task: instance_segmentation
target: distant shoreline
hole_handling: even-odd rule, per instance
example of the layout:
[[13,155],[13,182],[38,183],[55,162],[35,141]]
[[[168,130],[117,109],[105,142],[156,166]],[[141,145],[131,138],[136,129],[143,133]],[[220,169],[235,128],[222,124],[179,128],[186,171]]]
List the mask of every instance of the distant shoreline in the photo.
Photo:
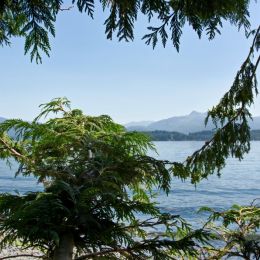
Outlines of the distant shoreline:
[[[157,130],[155,131],[136,131],[143,133],[147,135],[151,138],[152,141],[206,141],[211,139],[214,134],[214,131],[205,131],[195,132],[187,134],[177,132],[173,132]],[[260,130],[252,130],[251,133],[251,141],[260,141]]]

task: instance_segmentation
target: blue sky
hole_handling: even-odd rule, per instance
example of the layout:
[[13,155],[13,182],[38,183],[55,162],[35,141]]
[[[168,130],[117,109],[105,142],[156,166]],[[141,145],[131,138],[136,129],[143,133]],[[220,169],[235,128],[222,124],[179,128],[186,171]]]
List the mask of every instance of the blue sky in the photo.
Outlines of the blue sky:
[[[170,43],[165,49],[159,46],[154,50],[149,46],[145,45],[141,38],[145,34],[147,23],[141,16],[135,28],[135,41],[130,43],[118,42],[116,38],[112,41],[106,40],[103,23],[105,18],[100,9],[95,12],[95,20],[91,19],[85,15],[72,10],[60,14],[56,26],[56,38],[52,40],[52,50],[50,58],[44,57],[42,66],[30,63],[29,56],[23,56],[23,42],[19,39],[14,40],[11,48],[5,47],[0,49],[0,67],[1,71],[0,96],[0,116],[11,118],[21,118],[30,120],[38,113],[38,104],[47,102],[53,98],[65,96],[71,100],[73,106],[81,109],[86,113],[91,115],[108,114],[116,121],[122,123],[144,120],[157,120],[173,116],[187,114],[194,110],[202,112],[213,106],[230,87],[236,72],[247,55],[251,40],[246,40],[242,31],[238,32],[236,28],[225,24],[221,35],[216,37],[213,41],[208,41],[205,35],[201,41],[190,28],[185,28],[181,43],[181,50],[178,54]],[[260,5],[252,1],[251,10],[251,17],[252,29],[259,24]],[[253,115],[260,115],[260,101],[258,97],[252,111]]]

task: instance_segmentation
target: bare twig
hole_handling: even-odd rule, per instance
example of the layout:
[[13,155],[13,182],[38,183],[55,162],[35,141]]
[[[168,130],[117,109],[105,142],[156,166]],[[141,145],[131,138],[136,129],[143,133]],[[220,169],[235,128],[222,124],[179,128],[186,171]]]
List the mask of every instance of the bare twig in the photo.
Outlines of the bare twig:
[[26,159],[25,156],[20,153],[13,148],[5,141],[1,138],[0,139],[0,143],[2,143],[6,148],[7,149],[14,155],[14,157],[25,159]]
[[82,260],[87,259],[93,257],[100,256],[113,253],[125,253],[131,251],[131,249],[127,248],[118,248],[114,249],[111,249],[98,252],[95,252],[91,253],[75,258],[75,260]]
[[74,6],[70,6],[66,8],[61,8],[58,10],[63,11],[69,11],[74,8]]
[[41,255],[42,256],[38,256],[31,254],[20,254],[18,255],[13,255],[4,257],[0,257],[0,260],[15,258],[20,257],[26,257],[39,258],[44,259],[45,256]]

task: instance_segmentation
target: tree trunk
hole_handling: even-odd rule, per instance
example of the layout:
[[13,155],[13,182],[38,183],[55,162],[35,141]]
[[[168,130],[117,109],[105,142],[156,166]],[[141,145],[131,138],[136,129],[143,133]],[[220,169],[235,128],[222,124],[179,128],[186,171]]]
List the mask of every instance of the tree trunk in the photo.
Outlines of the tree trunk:
[[54,254],[53,260],[72,260],[73,254],[74,243],[73,234],[69,233],[66,233],[62,235],[61,234],[59,246],[55,249]]

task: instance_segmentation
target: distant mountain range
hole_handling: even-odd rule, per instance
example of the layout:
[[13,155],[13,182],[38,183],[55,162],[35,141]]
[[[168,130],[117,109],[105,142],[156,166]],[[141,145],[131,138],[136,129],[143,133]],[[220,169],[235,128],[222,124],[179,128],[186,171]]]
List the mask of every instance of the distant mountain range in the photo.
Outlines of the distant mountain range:
[[[213,131],[214,127],[211,121],[205,128],[204,121],[207,113],[202,113],[194,111],[189,114],[190,115],[173,117],[157,121],[148,121],[132,122],[124,125],[128,131],[137,131],[146,132],[159,131],[176,132],[188,135],[189,133],[193,133],[205,131]],[[260,116],[256,116],[258,117],[253,117],[253,121],[249,121],[250,126],[252,130],[260,130]],[[6,118],[0,117],[0,123],[6,120]]]
[[[214,129],[213,123],[209,121],[208,125],[205,127],[204,121],[207,113],[203,113],[192,111],[189,115],[183,116],[177,116],[166,119],[161,120],[152,122],[148,121],[134,122],[124,125],[130,131],[143,131],[147,132],[152,131],[160,131],[177,132],[186,134],[203,131],[210,131]],[[254,120],[249,122],[251,130],[256,130],[260,129],[260,116],[252,118]]]
[[141,121],[135,122],[136,121],[125,124],[125,127],[128,128],[137,126],[141,126],[144,127],[148,126],[154,122],[155,121]]

